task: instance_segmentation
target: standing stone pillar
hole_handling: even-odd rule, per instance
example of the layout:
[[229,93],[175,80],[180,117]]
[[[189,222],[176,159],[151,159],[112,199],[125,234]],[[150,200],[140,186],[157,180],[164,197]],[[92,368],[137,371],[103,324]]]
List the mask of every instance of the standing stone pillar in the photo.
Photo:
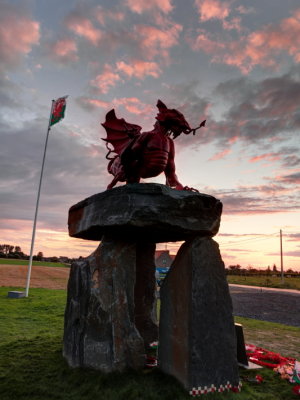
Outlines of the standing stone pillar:
[[176,377],[187,389],[195,394],[199,394],[218,390],[222,391],[239,385],[238,367],[236,356],[236,342],[231,300],[225,274],[224,265],[219,252],[218,244],[208,237],[196,237],[182,245],[161,288],[160,294],[161,300],[161,309],[159,331],[159,366],[163,371]]
[[144,366],[145,360],[144,342],[135,325],[134,304],[135,273],[136,265],[136,246],[134,242],[113,239],[104,236],[98,249],[87,259],[72,264],[68,286],[68,297],[65,315],[64,348],[63,353],[69,364],[74,367],[89,367],[107,372],[129,368],[139,368]]

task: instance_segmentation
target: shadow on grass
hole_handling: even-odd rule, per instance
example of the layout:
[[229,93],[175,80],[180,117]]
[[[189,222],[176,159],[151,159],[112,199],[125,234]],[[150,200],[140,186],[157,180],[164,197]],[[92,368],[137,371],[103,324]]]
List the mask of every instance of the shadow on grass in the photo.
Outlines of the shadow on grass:
[[[18,340],[0,346],[0,400],[70,400],[99,400],[153,400],[162,399],[171,400],[190,399],[191,397],[175,379],[162,373],[157,369],[145,369],[141,371],[129,371],[122,373],[103,374],[94,370],[69,368],[62,356],[62,345],[60,337],[50,337],[41,336],[28,340]],[[204,397],[209,400],[213,399],[234,400],[285,400],[294,399],[291,389],[292,385],[280,380],[280,378],[271,371],[264,369],[261,373],[265,380],[264,384],[258,385],[248,383],[244,384],[242,392],[238,394],[231,393],[219,394],[211,394]],[[241,373],[242,378],[246,376],[254,377],[257,371],[243,371]]]
[[37,337],[31,340],[21,340],[0,346],[0,356],[1,360],[0,371],[0,386],[1,400],[24,399],[36,400],[61,399],[67,400],[92,399],[119,400],[144,399],[185,399],[190,398],[174,378],[167,376],[157,370],[128,371],[124,373],[103,374],[96,371],[84,369],[71,369],[63,359],[61,350],[62,346],[60,339],[51,337]]

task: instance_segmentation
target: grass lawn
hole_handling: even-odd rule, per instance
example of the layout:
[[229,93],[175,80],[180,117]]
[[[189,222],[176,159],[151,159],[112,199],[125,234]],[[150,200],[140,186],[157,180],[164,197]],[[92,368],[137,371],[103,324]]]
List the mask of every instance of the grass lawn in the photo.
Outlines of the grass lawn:
[[[53,262],[37,261],[33,261],[32,264],[34,266],[39,266],[58,267],[70,267],[70,265],[58,262]],[[27,260],[13,259],[0,258],[0,264],[13,265],[28,265],[29,263],[29,261]]]
[[[124,373],[103,374],[96,371],[79,369],[72,369],[68,367],[62,356],[63,317],[66,298],[66,291],[61,290],[31,289],[30,298],[16,299],[7,298],[7,292],[18,288],[1,287],[0,292],[0,396],[1,400],[130,400],[178,400],[191,398],[176,380],[164,374],[157,369],[136,371],[128,371]],[[211,394],[205,397],[209,400],[292,400],[296,397],[292,392],[292,385],[282,380],[272,371],[264,369],[258,371],[264,378],[264,383],[257,385],[249,383],[243,383],[242,393]],[[259,330],[272,338],[275,325],[282,342],[286,340],[286,334],[299,335],[300,329],[288,327],[278,324],[255,322],[239,318],[239,322],[244,323],[245,333]],[[245,376],[253,377],[258,372],[241,370],[241,379]]]
[[264,276],[255,275],[253,276],[231,275],[227,275],[227,279],[228,283],[233,284],[237,284],[255,286],[271,287],[276,288],[280,288],[300,290],[300,277],[284,277],[284,282],[282,285],[280,277]]

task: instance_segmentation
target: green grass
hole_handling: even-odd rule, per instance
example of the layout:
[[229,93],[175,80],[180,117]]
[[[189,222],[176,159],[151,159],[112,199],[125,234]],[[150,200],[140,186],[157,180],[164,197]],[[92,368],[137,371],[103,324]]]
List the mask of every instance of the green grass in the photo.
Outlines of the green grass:
[[228,283],[233,284],[238,284],[254,286],[260,286],[267,287],[280,288],[300,290],[300,277],[284,277],[284,283],[282,284],[280,277],[264,276],[255,275],[253,276],[231,275],[227,275],[227,279]]
[[276,323],[252,319],[251,318],[235,317],[235,322],[239,323],[243,325],[243,330],[246,343],[254,344],[272,351],[282,354],[283,356],[295,358],[300,360],[300,349],[299,345],[300,341],[300,328]]
[[[69,267],[70,265],[64,263],[56,262],[35,261],[33,261],[32,265],[35,266],[39,266],[58,267]],[[12,259],[0,258],[0,264],[17,265],[28,265],[29,261],[28,260]]]
[[[7,292],[16,288],[1,288],[0,289],[0,390],[0,400],[122,400],[175,400],[192,399],[175,379],[162,373],[158,369],[153,370],[129,371],[122,373],[103,374],[96,371],[69,368],[62,356],[63,317],[66,298],[66,292],[62,290],[31,289],[30,298],[16,299],[7,298]],[[209,395],[205,398],[212,400],[291,400],[296,398],[292,392],[292,385],[282,380],[270,370],[263,369],[259,372],[266,381],[260,385],[244,383],[242,392],[238,394],[230,393]],[[241,370],[241,377],[248,376],[252,377],[258,372]]]

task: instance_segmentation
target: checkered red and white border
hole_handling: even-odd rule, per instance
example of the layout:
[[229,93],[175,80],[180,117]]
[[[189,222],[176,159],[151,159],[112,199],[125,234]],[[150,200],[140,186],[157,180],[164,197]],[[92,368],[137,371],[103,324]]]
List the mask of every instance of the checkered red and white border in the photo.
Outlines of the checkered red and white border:
[[195,388],[191,389],[189,393],[193,397],[211,393],[217,392],[221,393],[230,390],[234,392],[239,392],[241,391],[242,383],[240,382],[237,386],[233,385],[228,381],[225,385],[221,385],[217,388],[213,383],[211,386],[207,386]]

